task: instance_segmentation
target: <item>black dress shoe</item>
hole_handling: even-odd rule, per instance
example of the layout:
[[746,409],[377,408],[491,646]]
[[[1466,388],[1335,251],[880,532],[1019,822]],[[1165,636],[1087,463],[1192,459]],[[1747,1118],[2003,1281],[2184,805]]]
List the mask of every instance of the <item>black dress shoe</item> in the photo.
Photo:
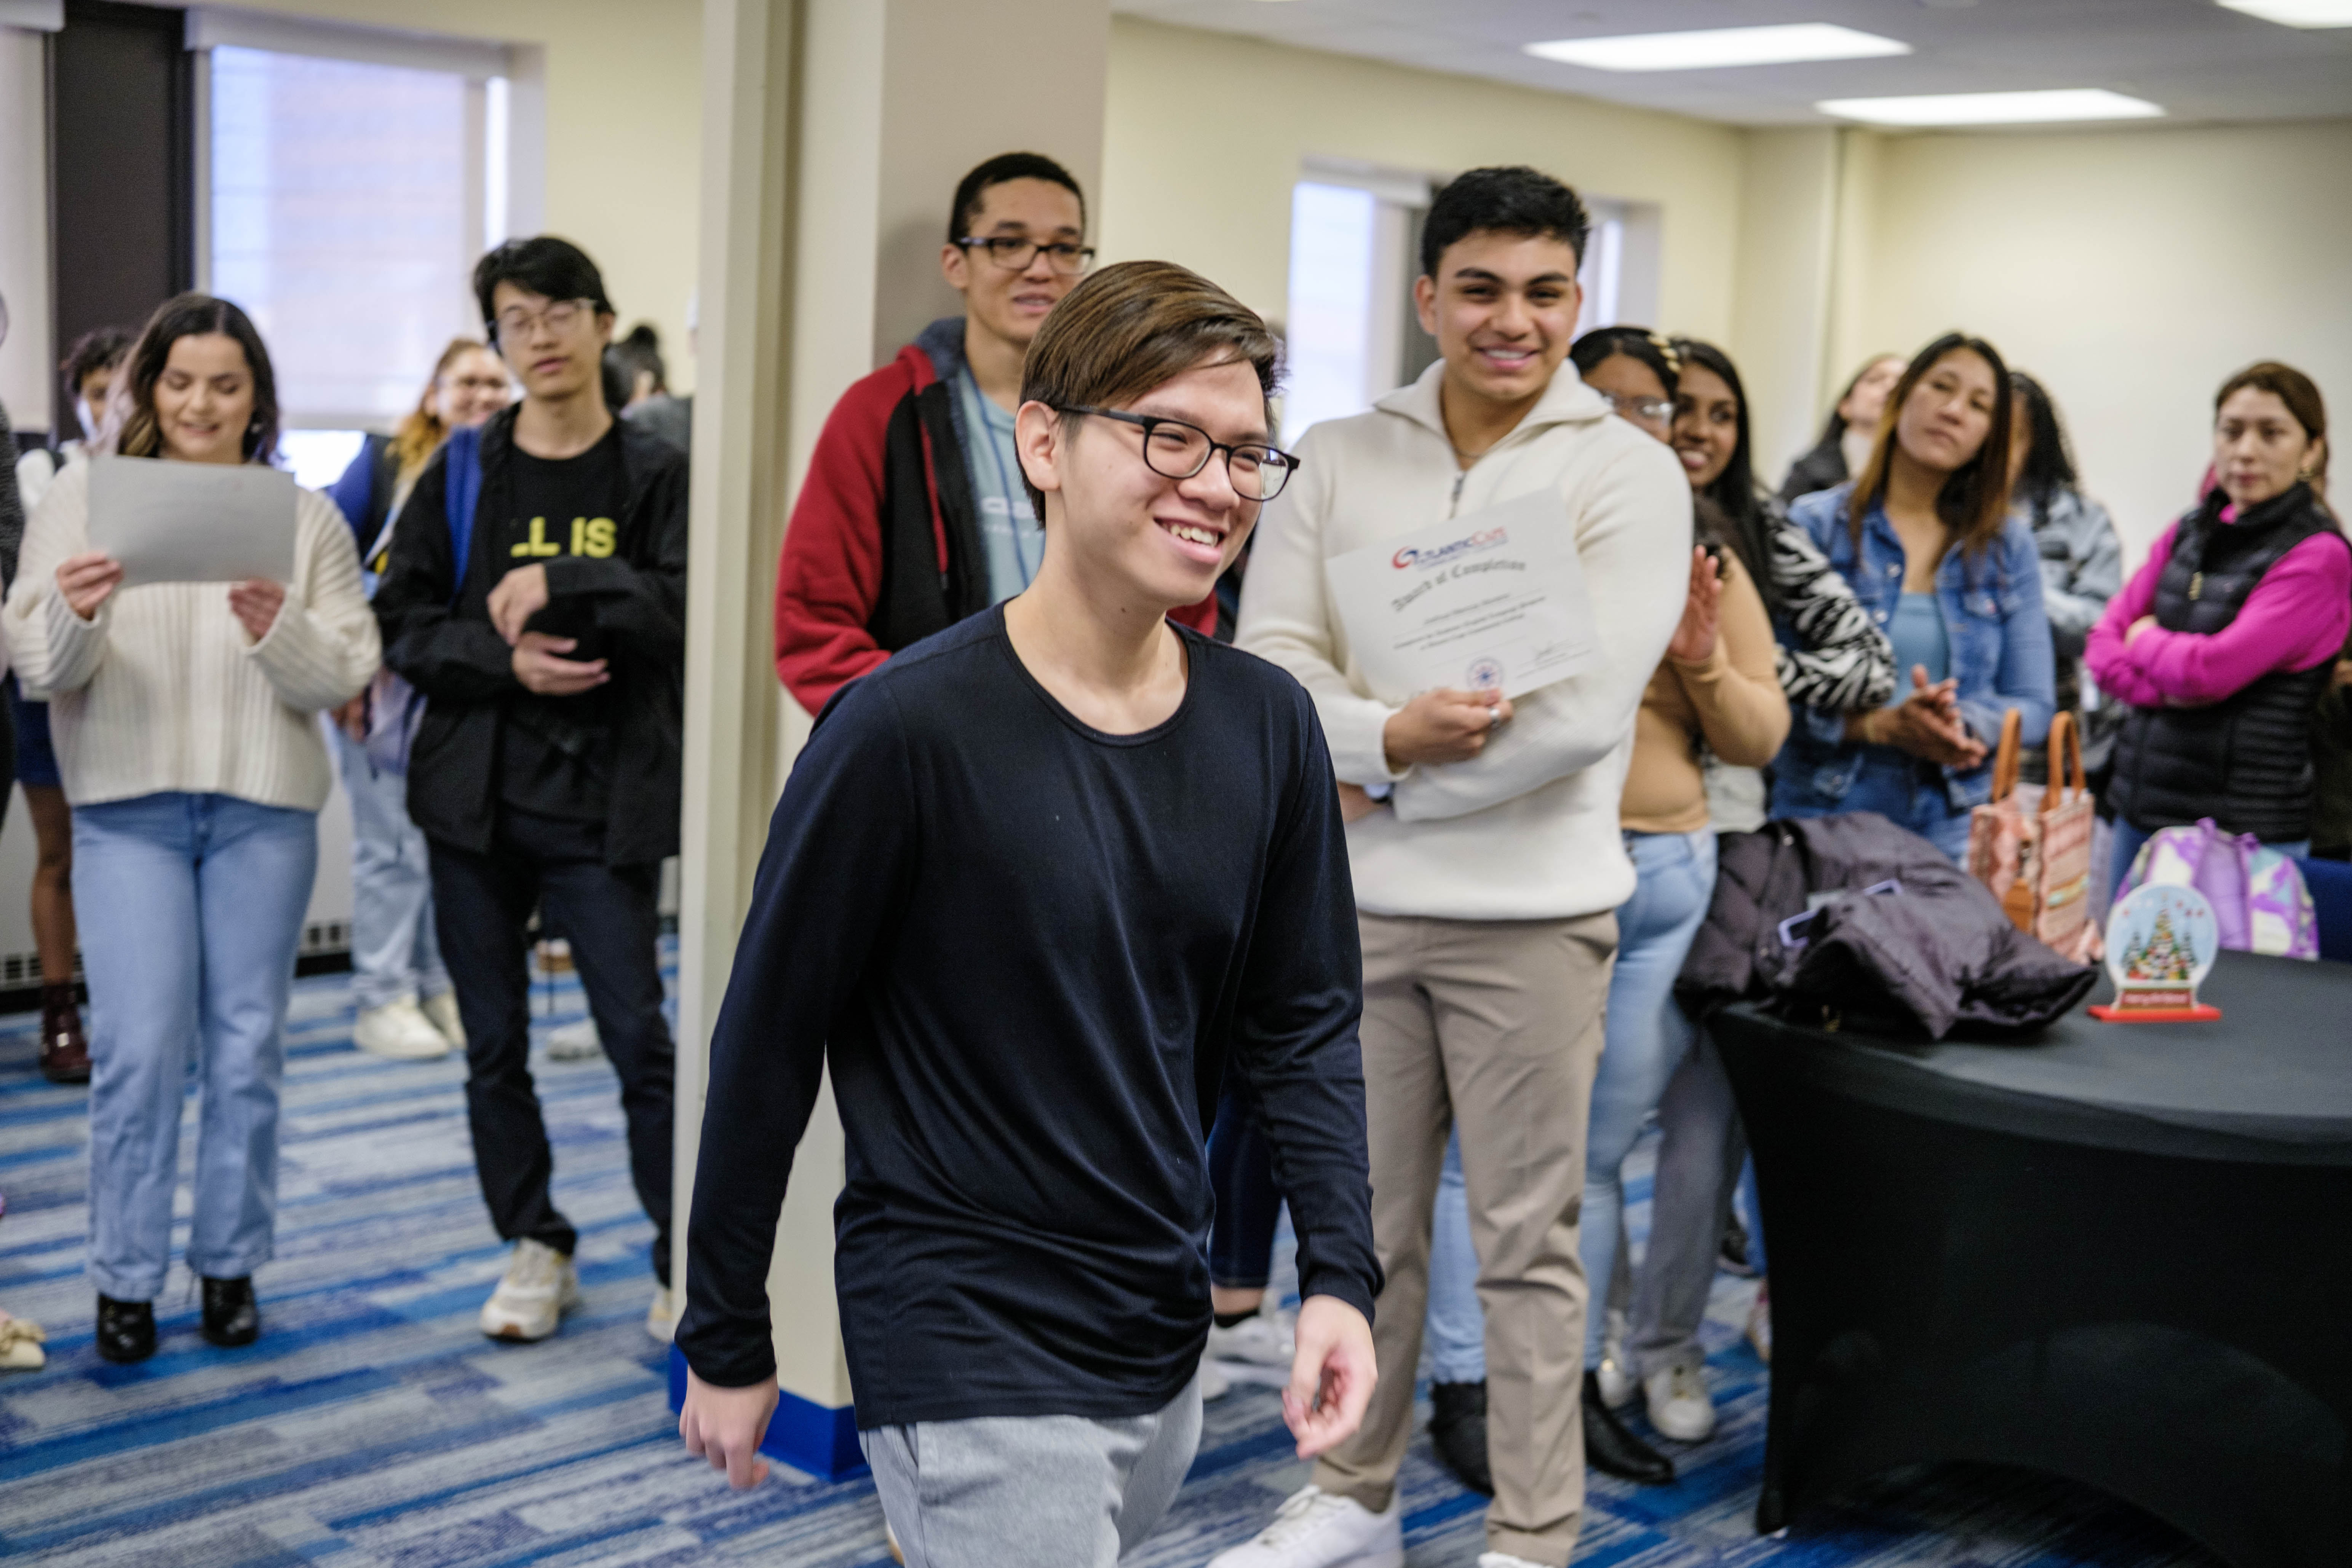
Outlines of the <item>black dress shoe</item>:
[[1431,1386],[1433,1414],[1428,1426],[1434,1449],[1445,1467],[1468,1489],[1482,1495],[1493,1496],[1486,1426],[1486,1384],[1482,1382],[1434,1383]]
[[1588,1369],[1584,1377],[1582,1398],[1582,1423],[1587,1462],[1602,1472],[1644,1485],[1668,1485],[1675,1479],[1672,1462],[1638,1438],[1602,1401],[1596,1374]]
[[250,1277],[219,1279],[207,1277],[202,1280],[203,1317],[201,1334],[209,1342],[221,1348],[238,1348],[254,1343],[259,1332],[260,1321]]
[[102,1360],[119,1363],[135,1363],[152,1357],[156,1348],[156,1332],[152,1303],[116,1300],[102,1294],[99,1295],[95,1346]]

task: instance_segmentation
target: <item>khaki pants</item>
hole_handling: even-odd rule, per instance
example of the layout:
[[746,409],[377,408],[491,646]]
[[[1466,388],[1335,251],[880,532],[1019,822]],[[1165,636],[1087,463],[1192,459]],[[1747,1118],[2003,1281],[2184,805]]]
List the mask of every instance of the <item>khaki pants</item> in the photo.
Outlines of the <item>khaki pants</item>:
[[1413,1384],[1423,1332],[1433,1207],[1450,1130],[1456,1120],[1486,1329],[1489,1457],[1496,1492],[1486,1519],[1487,1548],[1545,1564],[1566,1565],[1577,1537],[1584,1492],[1580,1393],[1588,1289],[1577,1250],[1587,1124],[1616,935],[1613,912],[1560,921],[1490,922],[1360,915],[1365,1003],[1361,1027],[1375,1241],[1387,1282],[1377,1304],[1375,1340],[1381,1379],[1360,1431],[1318,1464],[1315,1484],[1379,1512],[1389,1505],[1412,1429]]

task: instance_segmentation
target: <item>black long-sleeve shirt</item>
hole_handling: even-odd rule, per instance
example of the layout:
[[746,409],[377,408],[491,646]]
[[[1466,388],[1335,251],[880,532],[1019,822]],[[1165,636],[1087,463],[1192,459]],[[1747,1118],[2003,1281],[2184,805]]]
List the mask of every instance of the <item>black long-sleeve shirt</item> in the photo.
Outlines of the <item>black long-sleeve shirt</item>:
[[994,608],[899,654],[829,704],[778,805],[714,1040],[689,1240],[688,1305],[677,1339],[697,1374],[720,1386],[753,1383],[773,1369],[766,1282],[787,1175],[827,1061],[846,1136],[847,1180],[836,1206],[836,1286],[860,1427],[986,1415],[1132,1415],[1162,1407],[1191,1378],[1210,1321],[1205,1243],[1213,1205],[1202,1140],[1228,1059],[1253,1085],[1300,1237],[1301,1288],[1370,1310],[1381,1281],[1371,1237],[1360,1054],[1360,959],[1341,822],[1324,741],[1305,691],[1272,664],[1184,631],[1191,678],[1178,711],[1150,731],[1115,737],[1088,729],[1055,701],[1018,661]]

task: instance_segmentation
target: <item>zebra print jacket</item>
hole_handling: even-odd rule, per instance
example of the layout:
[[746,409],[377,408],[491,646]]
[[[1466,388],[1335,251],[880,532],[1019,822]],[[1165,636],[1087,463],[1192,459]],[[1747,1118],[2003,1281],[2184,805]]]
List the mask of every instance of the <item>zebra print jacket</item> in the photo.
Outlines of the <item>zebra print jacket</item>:
[[1780,604],[1780,617],[1786,640],[1777,650],[1777,674],[1792,710],[1807,707],[1841,713],[1873,709],[1885,704],[1893,695],[1896,675],[1889,639],[1830,562],[1777,501],[1768,503],[1768,567]]

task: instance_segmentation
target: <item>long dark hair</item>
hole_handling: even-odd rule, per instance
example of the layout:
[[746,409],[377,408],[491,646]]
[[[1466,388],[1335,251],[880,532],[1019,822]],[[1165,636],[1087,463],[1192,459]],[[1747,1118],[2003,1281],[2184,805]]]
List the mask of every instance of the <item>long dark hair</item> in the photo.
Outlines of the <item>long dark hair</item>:
[[1964,349],[1980,357],[1993,372],[1995,388],[1989,429],[1978,453],[1948,476],[1937,497],[1936,510],[1948,531],[1948,549],[1956,544],[1971,557],[1981,557],[2006,527],[2009,497],[2008,463],[2013,397],[2011,377],[1999,352],[1982,339],[1954,331],[1934,340],[1914,355],[1889,397],[1868,462],[1853,485],[1849,504],[1849,527],[1858,550],[1865,515],[1885,494],[1903,407],[1923,379],[1944,356]]
[[2079,478],[2063,425],[2053,401],[2036,378],[2021,371],[2011,371],[2011,383],[2017,398],[2022,404],[2030,446],[2013,486],[2015,499],[2030,504],[2037,520],[2044,516],[2059,489],[2074,487]]
[[1742,382],[1732,361],[1721,349],[1703,341],[1685,337],[1673,340],[1673,346],[1685,370],[1695,365],[1720,377],[1731,394],[1736,408],[1736,445],[1722,474],[1697,494],[1712,504],[1722,521],[1723,542],[1734,550],[1770,613],[1779,612],[1780,597],[1769,574],[1769,530],[1773,523],[1765,492],[1759,486],[1753,474],[1749,410]]
[[278,447],[280,417],[271,361],[258,332],[247,314],[233,302],[191,290],[164,302],[150,319],[127,359],[127,388],[113,395],[123,398],[128,409],[117,443],[117,451],[130,457],[155,457],[164,446],[154,405],[154,386],[165,369],[173,342],[184,337],[219,333],[234,339],[243,350],[253,379],[254,412],[241,440],[244,460],[270,460]]

